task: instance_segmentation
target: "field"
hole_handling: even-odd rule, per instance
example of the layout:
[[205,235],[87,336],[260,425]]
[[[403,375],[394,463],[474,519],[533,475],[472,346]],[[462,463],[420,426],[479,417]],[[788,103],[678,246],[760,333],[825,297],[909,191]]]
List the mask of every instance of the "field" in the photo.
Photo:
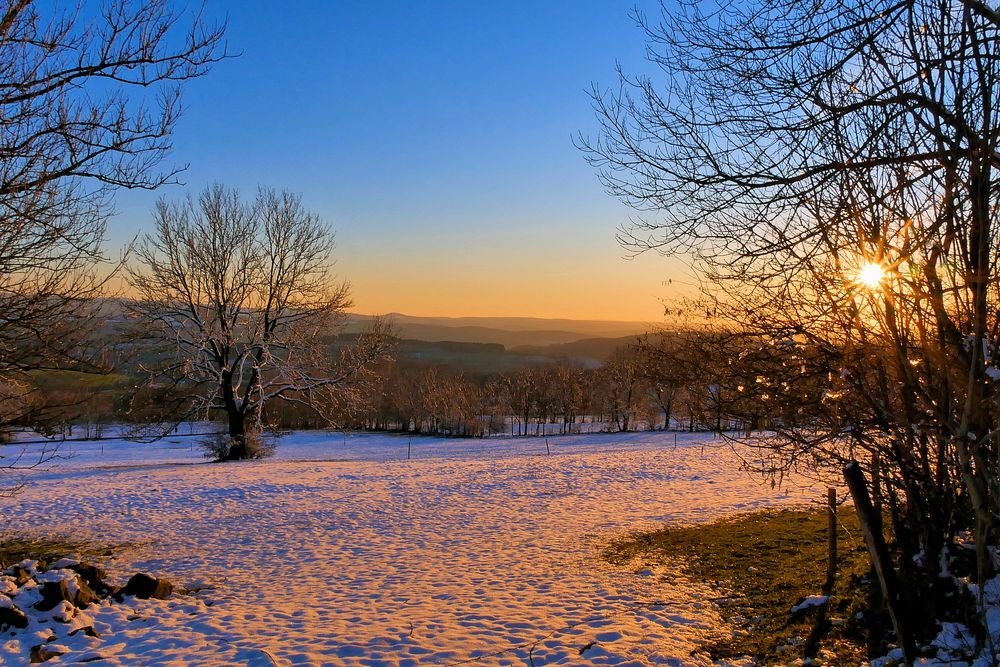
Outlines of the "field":
[[[181,586],[210,586],[194,596],[176,596],[166,601],[136,601],[127,622],[103,608],[94,615],[99,638],[76,636],[73,650],[52,665],[100,655],[103,665],[510,665],[583,665],[712,664],[707,656],[692,654],[705,640],[729,633],[712,601],[717,592],[678,573],[665,585],[660,571],[611,565],[601,555],[611,542],[632,530],[696,523],[764,507],[801,505],[817,498],[810,484],[776,490],[739,470],[735,454],[709,436],[683,433],[675,446],[673,434],[602,434],[549,438],[549,452],[541,439],[444,440],[302,431],[283,437],[272,460],[234,464],[205,464],[191,437],[178,437],[147,446],[115,440],[63,446],[65,458],[31,474],[22,493],[2,506],[9,532],[98,544],[122,545],[107,564],[119,579],[139,570],[166,577]],[[13,637],[0,644],[0,663],[24,662],[35,637]]]

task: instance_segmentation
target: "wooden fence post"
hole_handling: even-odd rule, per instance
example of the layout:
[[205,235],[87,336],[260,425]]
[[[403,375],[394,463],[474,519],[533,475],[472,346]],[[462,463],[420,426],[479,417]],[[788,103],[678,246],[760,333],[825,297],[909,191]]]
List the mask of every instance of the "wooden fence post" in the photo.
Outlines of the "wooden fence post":
[[[836,489],[831,487],[827,489],[828,539],[827,577],[822,589],[822,594],[828,597],[832,595],[836,579],[837,563],[837,496]],[[821,606],[817,613],[813,627],[804,647],[804,658],[815,658],[818,654],[821,640],[829,632],[830,624],[827,618],[830,605],[828,599],[827,603]]]
[[833,589],[836,577],[838,560],[837,551],[837,493],[835,488],[830,487],[827,494],[828,514],[828,551],[827,578],[823,588],[824,595],[830,595]]
[[912,665],[917,655],[915,641],[909,625],[908,608],[903,591],[899,585],[893,565],[881,530],[875,530],[882,525],[881,517],[877,517],[868,491],[863,472],[857,462],[853,462],[844,467],[844,475],[853,499],[873,567],[887,605],[891,619],[907,665]]

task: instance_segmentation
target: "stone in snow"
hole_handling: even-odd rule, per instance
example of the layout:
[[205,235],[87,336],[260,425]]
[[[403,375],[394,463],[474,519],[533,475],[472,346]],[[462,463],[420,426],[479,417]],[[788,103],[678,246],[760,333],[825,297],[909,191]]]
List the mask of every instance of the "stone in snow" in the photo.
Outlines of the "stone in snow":
[[56,644],[40,644],[31,648],[30,653],[30,663],[42,663],[54,658],[70,652],[69,648]]
[[28,620],[25,614],[15,606],[0,606],[0,628],[5,627],[10,627],[22,629],[27,627]]
[[160,599],[166,599],[173,592],[173,587],[171,583],[164,579],[157,579],[143,573],[137,573],[131,577],[124,587],[119,592],[120,595],[127,596],[133,596],[142,599],[147,599],[151,598]]

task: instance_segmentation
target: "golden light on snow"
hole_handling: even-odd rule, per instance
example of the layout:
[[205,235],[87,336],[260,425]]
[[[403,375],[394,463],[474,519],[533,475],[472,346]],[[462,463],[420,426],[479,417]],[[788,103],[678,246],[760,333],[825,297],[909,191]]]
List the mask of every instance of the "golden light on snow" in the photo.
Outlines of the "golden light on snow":
[[859,271],[857,279],[860,284],[870,289],[875,289],[880,285],[885,273],[881,265],[877,263],[870,262],[864,265]]

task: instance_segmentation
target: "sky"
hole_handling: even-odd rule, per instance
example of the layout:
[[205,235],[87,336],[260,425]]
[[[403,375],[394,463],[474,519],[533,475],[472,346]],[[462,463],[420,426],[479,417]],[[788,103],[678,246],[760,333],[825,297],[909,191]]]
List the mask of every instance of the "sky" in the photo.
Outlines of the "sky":
[[172,164],[188,164],[181,184],[150,193],[122,193],[110,229],[112,248],[150,228],[152,207],[157,197],[178,198],[216,181],[241,188],[250,196],[259,184],[292,190],[337,231],[336,274],[351,283],[355,312],[374,314],[396,312],[425,316],[514,316],[661,321],[664,299],[673,299],[686,271],[677,264],[654,254],[631,259],[615,240],[616,229],[629,221],[630,210],[606,194],[573,141],[578,133],[593,135],[598,126],[587,94],[593,84],[606,88],[616,85],[616,61],[632,72],[644,66],[644,38],[629,14],[636,1],[461,2],[257,1],[235,3],[207,0],[207,13],[228,20],[228,49],[239,54],[185,87],[184,115],[176,127]]

